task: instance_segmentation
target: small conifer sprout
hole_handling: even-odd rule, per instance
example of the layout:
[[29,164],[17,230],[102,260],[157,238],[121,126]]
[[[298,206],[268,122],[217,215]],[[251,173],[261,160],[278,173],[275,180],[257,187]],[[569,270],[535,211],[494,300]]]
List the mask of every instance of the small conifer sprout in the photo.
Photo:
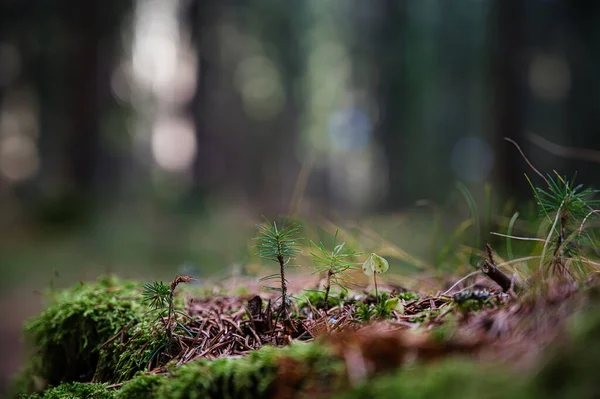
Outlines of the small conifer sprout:
[[261,278],[260,281],[276,279],[280,280],[280,287],[266,287],[281,292],[281,299],[282,303],[277,319],[282,312],[285,318],[289,319],[287,288],[288,281],[285,277],[285,268],[291,259],[301,252],[298,235],[301,226],[293,222],[287,224],[287,218],[280,227],[276,222],[272,223],[266,219],[264,225],[258,225],[259,235],[256,239],[258,240],[257,250],[260,257],[275,261],[280,265],[280,272]]
[[365,261],[362,266],[363,273],[368,276],[373,276],[377,301],[379,301],[378,290],[377,285],[376,274],[384,273],[389,269],[389,264],[387,260],[376,253],[372,253]]
[[327,312],[330,290],[332,285],[336,285],[343,290],[347,290],[346,284],[350,282],[346,272],[356,267],[356,263],[352,261],[355,256],[360,255],[353,250],[345,247],[345,243],[337,244],[337,239],[339,231],[337,229],[333,239],[333,250],[329,251],[321,241],[318,245],[311,241],[310,242],[314,250],[311,254],[313,258],[314,266],[317,272],[324,272],[326,275],[324,302],[325,309]]

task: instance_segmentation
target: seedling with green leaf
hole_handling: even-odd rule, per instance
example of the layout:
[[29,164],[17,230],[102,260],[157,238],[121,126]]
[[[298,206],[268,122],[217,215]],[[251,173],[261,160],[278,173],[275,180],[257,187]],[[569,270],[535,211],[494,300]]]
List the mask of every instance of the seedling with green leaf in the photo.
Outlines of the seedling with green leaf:
[[358,255],[354,250],[345,247],[345,243],[337,244],[337,239],[339,231],[337,229],[333,239],[333,250],[329,251],[325,246],[321,240],[318,245],[311,241],[310,242],[315,251],[311,253],[313,259],[314,267],[318,273],[325,273],[326,277],[324,298],[325,308],[327,311],[330,291],[332,285],[336,285],[344,291],[347,291],[347,285],[351,283],[346,272],[356,266],[356,262],[351,261]]
[[287,291],[287,285],[288,281],[285,277],[285,269],[289,262],[301,251],[299,242],[300,240],[297,236],[300,230],[300,225],[293,222],[288,224],[286,219],[280,228],[275,222],[271,223],[265,218],[266,224],[258,225],[259,235],[256,239],[260,242],[256,247],[260,257],[274,261],[279,264],[279,273],[268,275],[259,280],[264,281],[276,279],[280,283],[279,287],[267,287],[267,288],[281,292],[281,306],[277,316],[277,321],[282,313],[286,319],[289,319],[289,307]]
[[373,279],[375,287],[375,293],[378,303],[380,299],[379,299],[376,275],[379,274],[384,273],[388,270],[389,266],[388,261],[384,258],[374,253],[372,253],[363,264],[362,267],[363,273],[368,276],[373,276]]

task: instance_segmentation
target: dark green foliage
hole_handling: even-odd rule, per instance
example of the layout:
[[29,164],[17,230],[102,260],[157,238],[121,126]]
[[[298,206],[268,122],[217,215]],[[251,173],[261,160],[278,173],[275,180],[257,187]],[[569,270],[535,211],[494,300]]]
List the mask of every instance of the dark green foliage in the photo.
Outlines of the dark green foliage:
[[170,287],[162,282],[154,282],[153,284],[147,283],[144,284],[142,294],[143,298],[143,302],[153,309],[159,309],[167,307],[170,303],[171,297]]
[[[286,348],[265,347],[242,358],[232,359],[201,360],[189,363],[173,370],[170,377],[141,375],[125,385],[117,396],[123,399],[154,398],[159,399],[250,398],[269,398],[278,393],[282,385],[294,392],[310,389],[316,389],[321,392],[330,392],[341,387],[344,374],[344,368],[342,360],[334,356],[327,348],[315,343],[296,343]],[[291,368],[292,378],[286,376],[286,367]],[[277,379],[277,386],[273,385]]]
[[140,374],[124,385],[118,393],[119,399],[149,399],[158,398],[157,394],[161,386],[169,380],[166,376],[153,374]]
[[42,394],[26,395],[21,396],[22,399],[117,399],[116,391],[106,390],[106,384],[86,384],[75,382],[72,383],[63,383],[56,387],[49,389]]
[[[25,338],[37,351],[33,357],[29,372],[32,378],[40,378],[50,385],[56,385],[63,381],[90,381],[94,375],[97,381],[113,380],[118,376],[114,367],[120,355],[116,349],[117,339],[110,345],[100,347],[127,325],[133,325],[144,319],[144,309],[139,302],[138,284],[119,281],[113,278],[103,278],[94,284],[81,284],[54,295],[51,305],[39,315],[30,320],[25,327]],[[124,339],[128,336],[125,332]]]

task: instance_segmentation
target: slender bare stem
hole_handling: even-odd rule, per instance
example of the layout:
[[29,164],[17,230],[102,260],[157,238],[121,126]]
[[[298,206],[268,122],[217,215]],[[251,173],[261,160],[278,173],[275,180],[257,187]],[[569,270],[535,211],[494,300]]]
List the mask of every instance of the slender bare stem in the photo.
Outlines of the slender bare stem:
[[331,284],[331,278],[333,274],[332,270],[330,268],[327,273],[327,280],[326,285],[324,298],[325,304],[325,309],[326,313],[328,309],[328,298],[330,290]]
[[287,311],[287,288],[285,280],[285,261],[283,256],[278,254],[277,259],[280,265],[281,286],[282,298],[282,312],[284,313],[284,317],[288,318],[289,316],[288,312]]
[[377,302],[379,303],[378,289],[377,285],[377,281],[376,277],[377,273],[374,273],[373,275],[374,279],[374,283],[375,287],[376,295]]

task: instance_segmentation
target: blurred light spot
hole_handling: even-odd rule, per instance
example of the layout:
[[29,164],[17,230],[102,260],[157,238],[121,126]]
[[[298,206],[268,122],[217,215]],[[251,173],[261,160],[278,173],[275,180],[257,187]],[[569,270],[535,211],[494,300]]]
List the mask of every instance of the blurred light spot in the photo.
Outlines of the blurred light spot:
[[571,84],[570,70],[564,57],[549,55],[538,55],[534,56],[531,62],[529,72],[529,84],[533,93],[544,100],[555,101],[563,99],[567,94],[570,88]]
[[264,56],[254,56],[246,59],[240,63],[236,71],[235,78],[236,85],[241,95],[245,112],[251,117],[257,120],[267,120],[276,117],[283,108],[285,101],[285,97],[284,90],[280,81],[280,75],[274,63]]
[[5,87],[11,84],[19,74],[21,69],[21,58],[18,49],[10,43],[0,43],[0,87]]
[[360,109],[354,108],[347,109],[338,111],[331,116],[329,123],[329,133],[333,151],[341,151],[345,152],[350,150],[363,148],[369,143],[372,133],[372,124],[365,112]]
[[387,192],[387,182],[386,157],[378,146],[372,145],[353,151],[350,155],[338,153],[329,157],[329,164],[330,184],[332,195],[338,200],[357,208],[367,207],[381,200]]
[[190,49],[180,48],[181,55],[178,60],[176,68],[176,72],[169,88],[162,93],[158,93],[161,100],[173,106],[181,106],[191,101],[196,91],[197,63],[196,53]]
[[452,150],[451,159],[451,165],[456,175],[460,178],[470,182],[483,182],[488,178],[494,161],[494,154],[492,148],[483,139],[476,137],[468,137],[462,139],[457,142]]
[[10,135],[0,140],[0,173],[7,179],[13,181],[22,181],[31,177],[37,172],[39,164],[38,152],[35,141],[31,138],[24,135]]
[[132,58],[134,75],[140,84],[151,89],[157,93],[166,89],[172,84],[172,80],[176,74],[179,36],[177,21],[175,14],[178,6],[178,1],[152,1],[142,0],[137,3],[136,12],[135,31]]
[[197,145],[193,126],[189,121],[179,118],[166,118],[157,122],[156,123],[153,130],[151,143],[153,156],[159,166],[166,170],[174,172],[181,172],[190,168],[195,158],[197,150]]

